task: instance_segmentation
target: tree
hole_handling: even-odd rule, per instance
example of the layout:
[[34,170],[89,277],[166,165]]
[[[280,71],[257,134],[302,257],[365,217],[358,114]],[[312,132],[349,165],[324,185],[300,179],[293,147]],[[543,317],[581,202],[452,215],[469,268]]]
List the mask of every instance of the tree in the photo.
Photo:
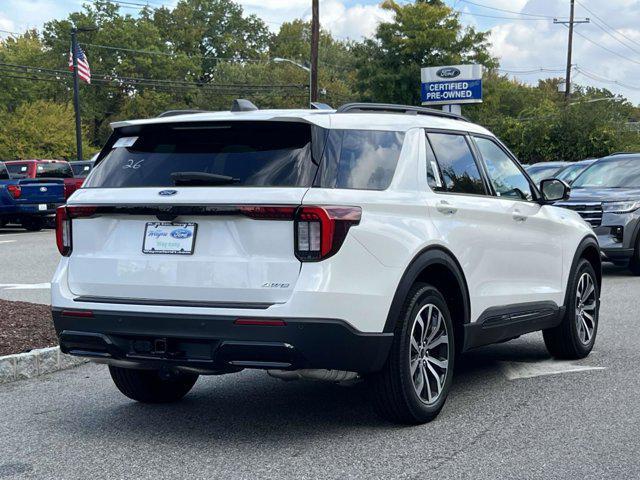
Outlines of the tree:
[[[48,159],[75,159],[75,134],[72,127],[74,120],[74,114],[72,106],[68,104],[59,104],[42,100],[38,100],[33,102],[20,104],[13,113],[6,110],[0,112],[0,157],[4,160],[37,158]],[[89,148],[87,152],[88,156],[97,150]]]
[[392,0],[384,0],[381,8],[394,13],[394,19],[390,22],[383,22],[378,26],[374,39],[368,39],[354,49],[358,59],[357,88],[362,98],[366,100],[410,104],[420,104],[420,67],[470,63],[479,63],[489,67],[497,66],[497,62],[488,52],[488,32],[477,32],[471,27],[463,28],[456,13],[441,0],[416,0],[415,3],[399,4]]

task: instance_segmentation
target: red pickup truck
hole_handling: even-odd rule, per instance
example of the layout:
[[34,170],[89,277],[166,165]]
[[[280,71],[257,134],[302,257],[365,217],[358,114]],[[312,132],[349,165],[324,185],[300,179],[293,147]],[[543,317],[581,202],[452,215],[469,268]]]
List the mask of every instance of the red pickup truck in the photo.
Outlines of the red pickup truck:
[[38,159],[33,160],[6,161],[5,164],[9,173],[13,179],[18,179],[55,178],[64,180],[64,189],[65,199],[69,197],[74,191],[82,186],[85,178],[75,178],[71,166],[68,161],[60,160],[44,160]]

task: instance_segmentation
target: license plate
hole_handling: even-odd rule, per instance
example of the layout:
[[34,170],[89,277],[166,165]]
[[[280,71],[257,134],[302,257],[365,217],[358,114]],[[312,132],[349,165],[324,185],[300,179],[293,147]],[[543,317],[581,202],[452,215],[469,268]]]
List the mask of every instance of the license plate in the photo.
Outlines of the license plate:
[[38,206],[38,210],[41,211],[45,211],[49,208],[47,208],[47,204],[39,204]]
[[143,246],[142,252],[146,254],[168,254],[189,255],[193,254],[195,238],[197,231],[197,223],[152,222],[148,222],[145,227]]

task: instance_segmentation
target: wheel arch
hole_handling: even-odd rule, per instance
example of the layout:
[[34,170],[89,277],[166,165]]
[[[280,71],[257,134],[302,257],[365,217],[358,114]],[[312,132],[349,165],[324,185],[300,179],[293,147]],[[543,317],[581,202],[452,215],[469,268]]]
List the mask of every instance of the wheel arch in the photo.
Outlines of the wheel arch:
[[598,285],[598,291],[601,291],[602,279],[602,264],[600,250],[596,237],[592,235],[589,235],[581,240],[575,252],[567,280],[566,288],[564,298],[564,306],[567,307],[569,292],[569,286],[577,268],[578,264],[581,259],[586,259],[591,263],[596,273],[596,278]]
[[390,333],[394,331],[396,321],[403,307],[406,298],[412,286],[417,282],[427,283],[439,289],[445,298],[451,312],[457,332],[456,336],[463,335],[463,325],[470,322],[470,300],[467,282],[462,269],[458,261],[451,251],[442,246],[432,246],[426,248],[416,255],[406,269],[399,283],[392,301],[385,324],[384,333]]

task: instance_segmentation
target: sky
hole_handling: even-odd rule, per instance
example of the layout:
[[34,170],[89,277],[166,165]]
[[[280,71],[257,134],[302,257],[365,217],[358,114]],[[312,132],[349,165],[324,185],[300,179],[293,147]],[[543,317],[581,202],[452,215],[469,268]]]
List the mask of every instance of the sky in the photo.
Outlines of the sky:
[[[461,13],[461,21],[478,29],[490,31],[491,51],[499,60],[502,71],[524,82],[536,83],[539,78],[564,77],[567,48],[567,27],[554,23],[552,19],[567,20],[569,13],[569,0],[445,0],[449,5]],[[574,38],[573,77],[576,83],[607,88],[628,98],[636,104],[640,104],[640,0],[576,0],[576,19],[590,18],[590,23],[577,25]],[[362,39],[373,34],[378,23],[390,19],[390,12],[382,11],[377,0],[320,0],[321,25],[338,38]],[[83,0],[0,0],[0,30],[21,32],[31,27],[39,28],[51,18],[64,18],[70,12],[80,8]],[[310,17],[311,0],[236,0],[249,13],[257,14],[275,31],[283,21]],[[137,3],[173,6],[177,0],[128,0]],[[136,7],[123,10],[135,14]],[[408,0],[396,0],[403,4]]]

